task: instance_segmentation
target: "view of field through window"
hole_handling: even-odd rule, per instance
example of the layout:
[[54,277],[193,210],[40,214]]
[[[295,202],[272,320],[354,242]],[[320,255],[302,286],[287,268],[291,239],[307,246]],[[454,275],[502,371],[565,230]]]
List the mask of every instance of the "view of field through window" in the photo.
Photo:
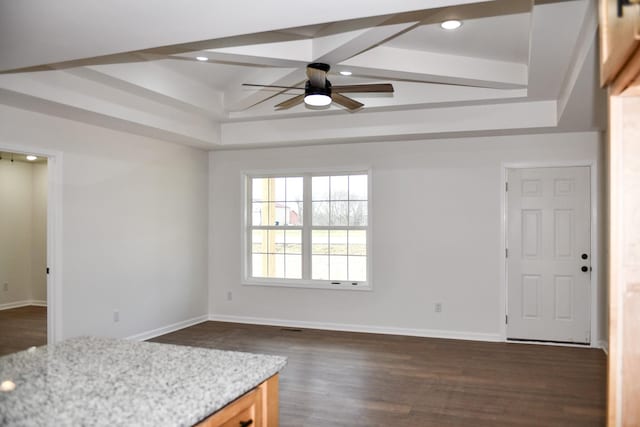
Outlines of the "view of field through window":
[[[251,276],[257,278],[303,279],[362,282],[367,281],[368,176],[364,174],[319,176],[258,177],[250,179],[250,201],[251,215],[250,219]],[[311,191],[305,195],[305,184]],[[304,213],[310,206],[310,212]],[[305,268],[304,263],[310,264]]]

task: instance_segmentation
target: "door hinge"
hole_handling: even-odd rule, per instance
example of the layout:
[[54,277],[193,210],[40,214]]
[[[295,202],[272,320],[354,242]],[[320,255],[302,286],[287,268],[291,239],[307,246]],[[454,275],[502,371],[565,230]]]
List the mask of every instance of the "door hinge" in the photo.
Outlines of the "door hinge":
[[508,192],[508,182],[505,182],[505,192]]
[[508,324],[508,315],[505,315],[505,324]]
[[46,269],[46,274],[48,275],[50,273],[50,269],[48,266]]
[[505,258],[508,258],[508,248],[505,248]]

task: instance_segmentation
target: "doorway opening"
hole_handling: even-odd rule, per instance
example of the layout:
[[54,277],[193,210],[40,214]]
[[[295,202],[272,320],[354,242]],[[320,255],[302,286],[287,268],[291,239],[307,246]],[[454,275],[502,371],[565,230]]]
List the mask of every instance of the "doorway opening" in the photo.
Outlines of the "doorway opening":
[[0,231],[0,321],[1,325],[0,346],[4,354],[21,350],[34,346],[47,344],[47,272],[47,157],[0,151]]
[[0,234],[0,354],[6,354],[36,346],[55,342],[61,339],[60,320],[61,293],[57,288],[61,274],[59,249],[61,224],[61,182],[60,177],[61,153],[30,149],[25,147],[7,146],[0,145]]

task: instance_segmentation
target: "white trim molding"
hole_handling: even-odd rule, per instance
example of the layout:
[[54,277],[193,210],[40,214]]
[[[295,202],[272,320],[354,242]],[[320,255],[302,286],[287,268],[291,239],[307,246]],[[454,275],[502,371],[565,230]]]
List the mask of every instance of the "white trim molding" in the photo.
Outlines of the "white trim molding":
[[47,307],[47,302],[40,300],[23,300],[21,301],[17,301],[8,303],[0,304],[0,310],[5,310],[23,307],[32,306]]
[[609,348],[608,341],[604,340],[599,340],[598,343],[597,347],[603,350],[606,355],[608,356],[609,354]]
[[214,321],[258,325],[288,327],[308,329],[315,329],[333,331],[367,333],[421,337],[493,342],[502,342],[503,340],[499,333],[481,333],[457,331],[424,329],[404,328],[364,325],[290,320],[280,319],[211,314],[207,320]]
[[30,305],[34,306],[43,307],[47,307],[47,301],[45,300],[30,300]]
[[166,334],[198,324],[209,320],[209,315],[203,315],[196,317],[178,322],[158,328],[151,330],[132,335],[124,338],[128,340],[139,341],[143,341],[154,338],[158,336]]

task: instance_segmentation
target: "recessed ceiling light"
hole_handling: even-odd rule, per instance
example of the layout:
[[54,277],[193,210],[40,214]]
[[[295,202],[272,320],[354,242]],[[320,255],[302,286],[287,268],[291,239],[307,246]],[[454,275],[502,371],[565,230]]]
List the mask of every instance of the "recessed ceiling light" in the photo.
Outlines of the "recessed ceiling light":
[[201,62],[208,61],[208,57],[202,56],[198,56],[195,58],[199,61],[203,61]]
[[440,24],[441,28],[445,29],[446,30],[454,30],[459,28],[462,24],[462,22],[458,20],[448,20],[446,21],[445,21]]
[[4,392],[8,392],[12,391],[16,388],[16,384],[12,381],[10,380],[6,380],[1,383],[0,384],[0,391]]
[[33,161],[37,160],[37,156],[31,155],[27,155],[26,158],[29,161]]
[[351,76],[352,74],[352,72],[347,70],[342,70],[344,71],[340,71],[340,74],[344,76]]

